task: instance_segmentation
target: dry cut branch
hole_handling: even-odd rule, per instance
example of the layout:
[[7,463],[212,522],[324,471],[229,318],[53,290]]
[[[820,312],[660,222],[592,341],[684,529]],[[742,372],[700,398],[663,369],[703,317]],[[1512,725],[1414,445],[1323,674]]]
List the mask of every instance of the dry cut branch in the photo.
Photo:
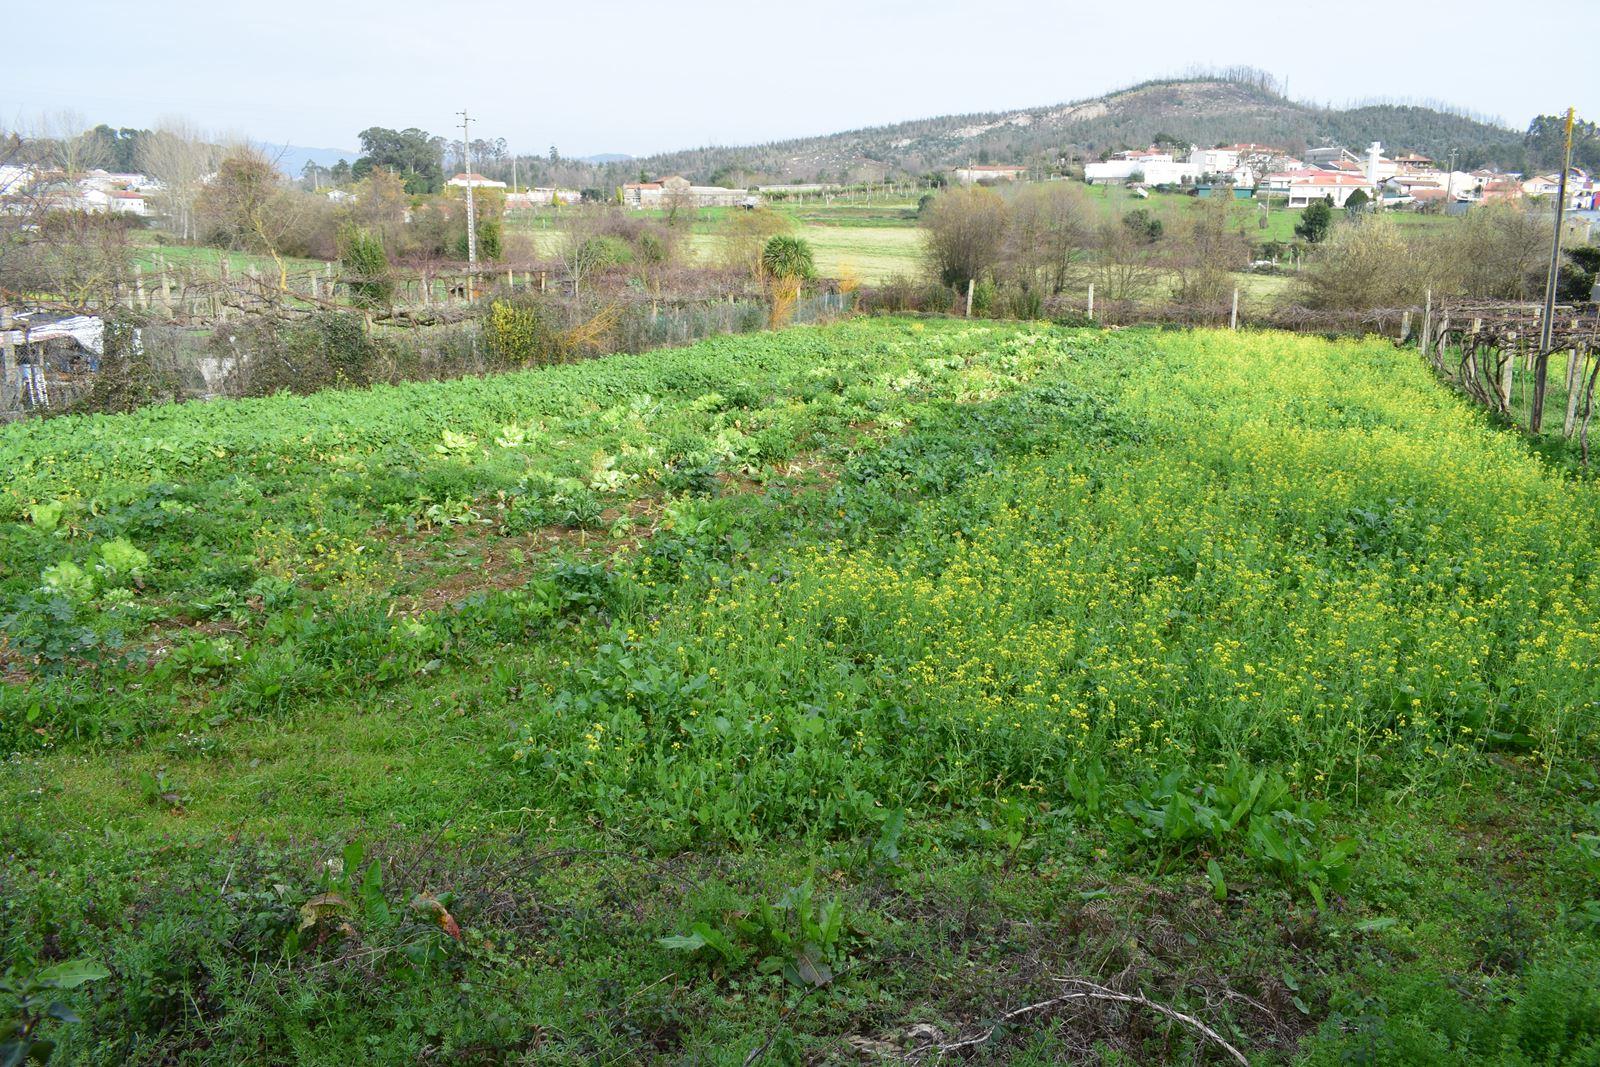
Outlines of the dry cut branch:
[[1249,1060],[1242,1052],[1201,1020],[1138,994],[1120,993],[1082,978],[1063,978],[1055,980],[1069,987],[1069,992],[1007,1012],[982,1032],[953,1042],[928,1044],[911,1051],[913,1057],[934,1054],[941,1056],[981,1046],[992,1038],[999,1028],[1016,1020],[1077,1001],[1094,1001],[1124,1003],[1148,1009],[1195,1031],[1219,1047],[1236,1062],[1248,1067]]

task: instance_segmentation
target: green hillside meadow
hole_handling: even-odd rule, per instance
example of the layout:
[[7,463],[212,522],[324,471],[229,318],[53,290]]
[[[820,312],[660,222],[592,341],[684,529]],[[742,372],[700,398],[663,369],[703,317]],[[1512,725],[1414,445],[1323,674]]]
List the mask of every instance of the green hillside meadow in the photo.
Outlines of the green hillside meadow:
[[[72,1064],[476,1064],[932,1062],[941,1057],[1000,1063],[1251,1063],[1600,1064],[1599,492],[1449,394],[1409,350],[1291,335],[868,319],[488,378],[31,421],[0,429],[0,752],[0,954],[16,982],[47,967],[69,1017],[37,1024]],[[1085,998],[1000,1018],[1079,988],[1067,978],[1152,1002]]]

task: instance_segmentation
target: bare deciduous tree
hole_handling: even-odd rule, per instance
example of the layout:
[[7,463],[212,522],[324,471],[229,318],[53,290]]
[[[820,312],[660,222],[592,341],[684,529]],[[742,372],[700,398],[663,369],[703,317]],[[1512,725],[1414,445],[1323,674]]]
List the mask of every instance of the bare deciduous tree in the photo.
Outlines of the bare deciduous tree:
[[309,194],[298,194],[287,186],[286,177],[259,151],[247,146],[233,148],[221,163],[215,177],[205,184],[195,205],[203,228],[211,239],[224,246],[265,253],[273,259],[277,269],[279,290],[288,289],[287,269],[282,250],[284,238],[298,227]]
[[576,308],[584,279],[616,261],[618,241],[608,235],[608,213],[617,210],[611,207],[595,205],[582,205],[566,214],[562,222],[562,236],[558,246],[558,254],[573,288],[574,308]]
[[220,161],[220,148],[184,119],[164,119],[150,135],[141,139],[139,146],[138,163],[141,170],[162,184],[156,201],[168,228],[183,241],[196,239],[194,207],[207,176],[215,172]]
[[61,111],[41,119],[38,138],[49,145],[47,162],[69,181],[75,181],[88,171],[104,166],[109,160],[106,143],[92,132],[83,116],[75,111]]
[[1119,219],[1113,218],[1103,223],[1098,230],[1098,255],[1093,274],[1099,295],[1108,302],[1136,301],[1148,296],[1162,278],[1159,244]]
[[1250,260],[1251,238],[1233,226],[1231,190],[1224,188],[1196,205],[1196,210],[1184,213],[1176,232],[1169,234],[1166,243],[1168,264],[1176,276],[1176,297],[1189,307],[1222,309],[1233,285],[1232,272],[1243,269]]
[[1521,300],[1532,299],[1542,292],[1553,231],[1553,220],[1544,213],[1511,203],[1494,203],[1476,206],[1454,227],[1440,249],[1457,274],[1456,283],[1461,294],[1476,298]]
[[720,258],[724,267],[746,273],[753,279],[761,278],[761,255],[768,241],[773,237],[791,232],[793,225],[789,217],[765,208],[751,211],[737,211],[726,216],[722,226],[722,242],[720,248]]
[[992,189],[980,186],[968,186],[939,194],[933,201],[923,220],[925,232],[925,256],[930,272],[943,284],[960,288],[992,271],[1000,264],[1006,237],[1008,210],[1005,200]]
[[1008,273],[1013,281],[1023,289],[1053,295],[1077,286],[1085,272],[1094,237],[1091,209],[1081,188],[1061,182],[1023,186],[1011,200],[1004,255]]

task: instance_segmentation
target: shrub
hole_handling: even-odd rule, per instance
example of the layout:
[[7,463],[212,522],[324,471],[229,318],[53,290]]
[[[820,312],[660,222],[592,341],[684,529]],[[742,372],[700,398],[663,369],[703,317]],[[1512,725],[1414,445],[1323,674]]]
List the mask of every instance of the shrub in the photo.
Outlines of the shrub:
[[489,351],[498,362],[508,365],[548,364],[560,361],[562,350],[559,332],[550,326],[538,307],[501,300],[493,300],[483,323],[484,340]]
[[389,275],[389,264],[379,234],[352,224],[341,229],[339,241],[341,262],[352,303],[360,307],[386,307],[393,301],[393,283]]
[[1315,244],[1320,243],[1326,239],[1332,227],[1332,209],[1326,202],[1318,201],[1309,205],[1303,210],[1301,218],[1295,226],[1295,234],[1309,243]]

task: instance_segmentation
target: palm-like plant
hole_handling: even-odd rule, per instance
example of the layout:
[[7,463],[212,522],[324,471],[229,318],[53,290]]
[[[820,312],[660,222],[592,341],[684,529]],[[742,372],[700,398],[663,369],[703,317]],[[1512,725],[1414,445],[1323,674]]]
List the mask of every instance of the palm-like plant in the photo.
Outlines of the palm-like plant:
[[809,243],[803,239],[786,235],[778,235],[769,239],[762,252],[761,262],[764,272],[775,281],[792,281],[796,283],[815,277],[815,269],[813,253]]
[[762,251],[761,266],[772,288],[773,300],[770,325],[776,327],[786,324],[792,316],[802,282],[815,276],[814,256],[810,245],[803,239],[785,235],[778,235],[769,239]]

